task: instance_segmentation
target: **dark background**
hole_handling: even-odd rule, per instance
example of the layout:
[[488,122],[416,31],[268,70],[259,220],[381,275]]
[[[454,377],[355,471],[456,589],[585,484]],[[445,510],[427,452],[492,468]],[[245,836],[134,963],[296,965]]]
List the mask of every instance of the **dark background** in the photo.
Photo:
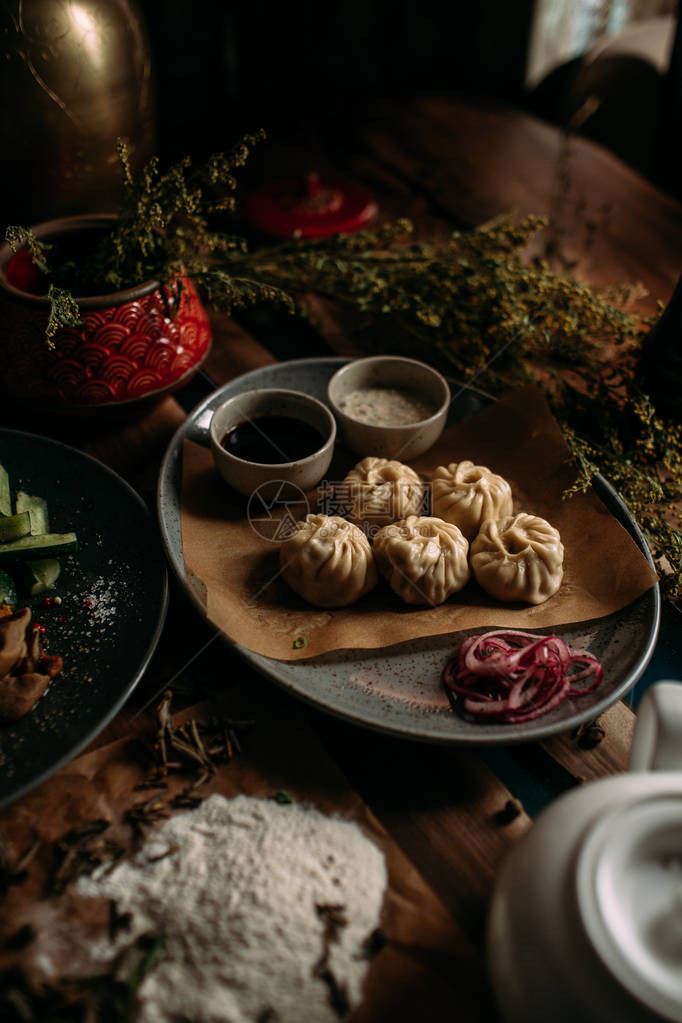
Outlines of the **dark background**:
[[[585,63],[578,54],[552,69],[532,91],[524,87],[538,0],[471,0],[446,4],[425,0],[350,0],[332,5],[303,0],[80,0],[0,0],[0,142],[6,186],[0,195],[2,223],[36,223],[59,215],[116,209],[121,188],[114,140],[126,137],[135,170],[155,151],[165,164],[188,153],[198,162],[210,152],[228,149],[244,132],[264,127],[270,140],[327,155],[329,164],[343,170],[343,153],[362,153],[362,135],[383,97],[391,100],[394,110],[417,95],[443,94],[478,103],[520,107],[564,128],[594,96],[598,106],[575,130],[604,145],[655,183],[682,198],[682,46],[678,40],[669,74],[661,75],[648,60],[620,55]],[[590,38],[598,40],[615,0],[600,0]],[[88,43],[87,18],[101,21],[103,46],[93,57]],[[140,73],[150,52],[154,90]],[[659,0],[665,15],[672,15],[674,0]],[[140,44],[139,17],[149,44]],[[285,169],[271,165],[272,175]]]
[[533,6],[532,0],[478,0],[474,3],[420,3],[415,0],[353,0],[332,4],[300,0],[282,3],[167,0],[140,0],[154,59],[159,99],[157,120],[161,152],[167,157],[219,147],[249,128],[264,127],[271,137],[290,136],[314,121],[329,136],[351,124],[375,99],[440,90],[471,96],[513,101],[521,98]]
[[608,147],[637,170],[673,194],[682,197],[682,49],[678,38],[670,73],[663,77],[642,59],[623,57],[604,59],[585,72],[578,57],[557,70],[537,89],[527,92],[524,84],[535,5],[534,0],[479,0],[446,4],[413,0],[347,0],[337,5],[294,0],[285,3],[166,0],[138,0],[150,41],[158,90],[157,123],[159,153],[166,159],[224,148],[246,131],[263,126],[272,140],[305,138],[330,153],[353,140],[353,129],[381,97],[406,97],[439,91],[477,102],[516,105],[563,127],[590,94],[598,95],[600,108],[579,131]]

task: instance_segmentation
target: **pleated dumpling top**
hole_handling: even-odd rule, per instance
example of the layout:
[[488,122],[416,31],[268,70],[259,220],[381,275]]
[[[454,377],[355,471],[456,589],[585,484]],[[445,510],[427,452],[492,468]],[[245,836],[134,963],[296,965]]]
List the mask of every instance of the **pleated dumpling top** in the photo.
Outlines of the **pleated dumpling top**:
[[396,594],[409,604],[439,605],[464,587],[471,575],[467,559],[469,545],[459,528],[438,518],[423,516],[410,516],[403,520],[384,527],[375,535],[373,546],[378,568]]
[[559,532],[544,519],[526,512],[500,520],[489,519],[485,522],[471,546],[470,562],[475,578],[487,593],[500,601],[536,604],[543,603],[557,592],[562,582],[564,551]]
[[305,522],[298,522],[299,529],[280,547],[280,564],[282,577],[291,588],[312,605],[329,608],[346,606],[355,602],[376,585],[378,577],[371,546],[362,530],[341,517],[316,514],[307,514]]
[[504,518],[513,514],[511,486],[504,478],[494,473],[485,466],[477,465],[468,460],[437,467],[431,475],[431,511],[433,515],[458,526],[469,542],[474,538],[485,520]]

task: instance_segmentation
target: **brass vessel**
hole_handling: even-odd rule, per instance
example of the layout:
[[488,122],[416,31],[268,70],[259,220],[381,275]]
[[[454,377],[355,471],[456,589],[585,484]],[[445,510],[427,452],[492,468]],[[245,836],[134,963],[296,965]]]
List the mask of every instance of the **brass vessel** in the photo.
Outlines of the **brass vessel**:
[[0,6],[0,24],[3,40],[0,56],[0,143],[3,164],[2,221],[6,223],[29,223],[62,215],[115,209],[122,186],[115,139],[122,136],[129,145],[133,166],[140,166],[154,151],[154,101],[150,52],[141,15],[131,0],[5,0]]

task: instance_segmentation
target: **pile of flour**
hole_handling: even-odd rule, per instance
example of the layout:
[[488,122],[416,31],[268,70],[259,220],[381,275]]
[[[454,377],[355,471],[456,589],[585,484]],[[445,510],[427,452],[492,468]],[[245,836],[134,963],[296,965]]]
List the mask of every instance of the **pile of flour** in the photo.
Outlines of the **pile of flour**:
[[[387,877],[382,853],[355,824],[297,805],[242,796],[229,800],[214,794],[195,810],[172,817],[157,830],[133,860],[123,862],[108,873],[101,871],[77,883],[80,894],[113,898],[120,913],[132,913],[132,923],[114,943],[102,942],[93,953],[105,962],[144,932],[166,936],[162,954],[138,989],[139,1011],[135,1023],[163,1023],[178,1018],[200,1023],[338,1023],[338,1008],[333,1008],[328,980],[320,976],[319,964],[326,948],[328,969],[344,992],[351,1009],[360,1001],[362,984],[368,963],[361,946],[378,924]],[[331,907],[348,922],[325,939],[325,910],[317,907]]]

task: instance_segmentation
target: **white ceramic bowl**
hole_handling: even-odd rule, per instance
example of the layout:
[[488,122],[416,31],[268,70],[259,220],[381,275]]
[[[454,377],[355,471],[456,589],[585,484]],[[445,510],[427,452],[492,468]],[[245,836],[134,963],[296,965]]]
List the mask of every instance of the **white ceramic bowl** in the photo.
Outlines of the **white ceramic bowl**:
[[[330,380],[328,387],[328,399],[338,423],[344,443],[358,454],[405,460],[418,456],[433,445],[444,429],[451,398],[449,387],[444,377],[433,368],[417,360],[395,356],[376,356],[353,361],[337,371]],[[355,389],[382,387],[415,392],[432,404],[436,410],[429,418],[408,425],[390,426],[372,425],[351,417],[341,409],[340,402]]]
[[[241,493],[249,496],[262,485],[274,481],[282,481],[295,485],[303,491],[310,489],[322,479],[331,463],[336,435],[336,423],[330,410],[320,401],[302,392],[282,389],[259,389],[234,396],[215,409],[209,425],[210,445],[216,467],[225,481]],[[280,416],[304,422],[318,430],[323,438],[320,448],[312,454],[294,461],[275,463],[252,462],[239,457],[224,448],[220,442],[229,430],[242,423],[263,416]]]

